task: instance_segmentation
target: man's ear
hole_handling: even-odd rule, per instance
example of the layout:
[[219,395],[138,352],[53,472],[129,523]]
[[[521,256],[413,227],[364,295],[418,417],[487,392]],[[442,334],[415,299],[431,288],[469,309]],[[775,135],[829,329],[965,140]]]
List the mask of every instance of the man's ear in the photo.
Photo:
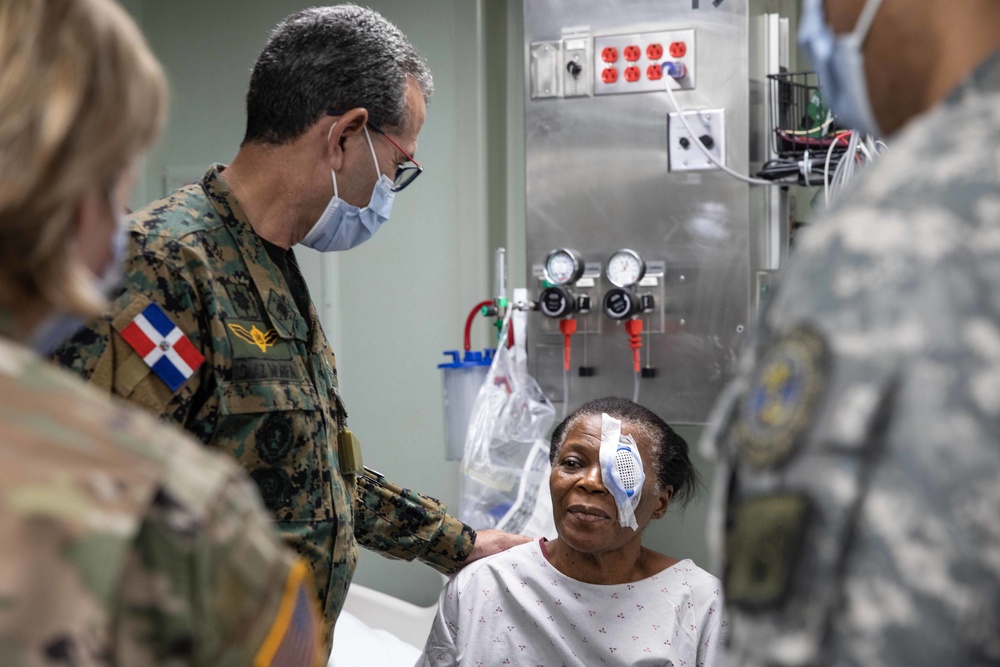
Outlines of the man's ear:
[[347,140],[362,133],[368,121],[368,110],[359,107],[350,110],[339,116],[328,116],[327,146],[331,170],[337,171],[343,166],[344,150]]

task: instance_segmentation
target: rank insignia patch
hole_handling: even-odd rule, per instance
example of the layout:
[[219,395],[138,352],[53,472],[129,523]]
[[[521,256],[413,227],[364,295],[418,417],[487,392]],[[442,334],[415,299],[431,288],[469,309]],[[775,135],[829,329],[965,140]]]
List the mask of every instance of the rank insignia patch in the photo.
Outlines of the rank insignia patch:
[[766,351],[751,377],[749,387],[740,404],[733,433],[741,456],[748,464],[757,467],[770,467],[784,462],[794,450],[797,441],[812,419],[826,381],[828,358],[828,350],[822,338],[810,328],[801,327],[794,330]]
[[278,332],[272,329],[266,331],[262,331],[252,324],[249,330],[242,325],[229,322],[228,326],[231,331],[240,339],[259,348],[261,352],[266,353],[269,347],[273,347],[274,343],[278,340]]
[[136,351],[146,364],[175,393],[204,362],[205,358],[194,346],[188,338],[170,319],[160,306],[151,302],[142,312],[135,316],[131,322],[120,333],[123,339]]
[[288,341],[282,338],[277,330],[263,321],[244,320],[228,318],[226,322],[227,336],[230,344],[231,354],[234,359],[245,359],[252,358],[270,361],[281,360],[290,360],[292,356]]

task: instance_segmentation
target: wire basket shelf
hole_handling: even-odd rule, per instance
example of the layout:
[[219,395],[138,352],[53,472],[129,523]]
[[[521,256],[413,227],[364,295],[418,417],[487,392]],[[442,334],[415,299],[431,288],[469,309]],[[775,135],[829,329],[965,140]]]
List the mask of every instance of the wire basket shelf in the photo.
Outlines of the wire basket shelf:
[[825,104],[819,92],[818,78],[815,72],[790,72],[767,75],[770,100],[770,139],[773,152],[783,158],[800,158],[807,152],[827,151],[833,142],[841,141],[835,119]]

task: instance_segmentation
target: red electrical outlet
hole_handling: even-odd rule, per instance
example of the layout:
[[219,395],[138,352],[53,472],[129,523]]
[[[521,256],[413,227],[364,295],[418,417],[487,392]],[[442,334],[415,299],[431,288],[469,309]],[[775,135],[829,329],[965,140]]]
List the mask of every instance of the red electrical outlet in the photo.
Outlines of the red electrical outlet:
[[663,46],[657,43],[647,45],[646,51],[647,57],[651,60],[660,60],[663,55]]
[[626,81],[630,82],[634,82],[638,81],[641,77],[640,68],[633,66],[629,66],[624,71],[624,77]]
[[602,51],[602,57],[603,61],[609,63],[613,63],[617,61],[618,57],[618,52],[616,48],[612,47],[605,47]]
[[669,48],[669,52],[672,57],[676,58],[680,58],[686,56],[687,48],[685,42],[673,42]]
[[641,52],[638,46],[630,45],[631,46],[626,46],[623,52],[624,56],[627,61],[632,62],[638,61],[641,55]]
[[602,80],[605,84],[611,84],[616,82],[618,78],[618,74],[617,70],[613,67],[609,67],[604,69],[601,76]]
[[662,79],[663,74],[660,65],[653,64],[655,65],[650,65],[647,69],[647,78],[650,80],[658,80]]

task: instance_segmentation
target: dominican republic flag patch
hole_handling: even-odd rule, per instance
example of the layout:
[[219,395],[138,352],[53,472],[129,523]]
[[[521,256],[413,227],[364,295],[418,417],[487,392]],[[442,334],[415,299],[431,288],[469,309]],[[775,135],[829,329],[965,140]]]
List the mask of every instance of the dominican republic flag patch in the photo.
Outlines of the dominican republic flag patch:
[[143,359],[152,371],[175,393],[205,360],[203,356],[193,345],[188,338],[170,319],[160,306],[151,302],[130,324],[121,331],[121,336]]

